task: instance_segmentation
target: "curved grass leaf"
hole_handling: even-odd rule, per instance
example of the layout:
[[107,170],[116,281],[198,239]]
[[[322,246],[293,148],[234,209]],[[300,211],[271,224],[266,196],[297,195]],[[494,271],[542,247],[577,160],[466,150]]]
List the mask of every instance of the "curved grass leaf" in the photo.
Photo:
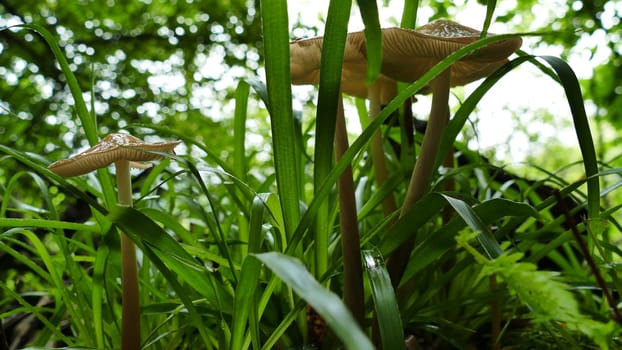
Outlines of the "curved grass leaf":
[[[454,219],[437,231],[429,235],[421,242],[416,246],[411,255],[417,257],[409,261],[402,279],[402,283],[409,280],[415,276],[415,274],[424,269],[430,264],[437,260],[455,246],[455,237],[466,225],[463,219],[459,217]],[[537,217],[538,213],[530,206],[526,204],[498,198],[480,203],[472,208],[475,214],[484,225],[491,224],[503,217]],[[491,243],[491,251],[494,251],[494,243]],[[437,194],[443,202],[446,203],[443,197]]]
[[190,285],[198,293],[202,295],[211,303],[218,306],[219,311],[229,314],[232,312],[232,301],[221,291],[216,288],[210,271],[204,266],[199,264],[182,246],[157,224],[144,214],[132,207],[115,206],[107,217],[133,240],[143,250],[147,247],[180,278]]
[[[575,74],[567,63],[557,57],[549,56],[539,56],[523,55],[505,65],[490,76],[467,98],[449,124],[443,136],[437,164],[441,164],[442,158],[447,153],[468,117],[479,101],[494,84],[504,75],[524,62],[531,61],[538,57],[546,61],[553,69],[559,78],[560,83],[565,91],[570,108],[583,160],[588,186],[588,219],[595,220],[599,218],[600,202],[599,180],[596,175],[598,171],[597,158],[579,84]],[[537,64],[536,67],[542,68]]]
[[477,238],[482,247],[489,257],[493,259],[503,254],[503,251],[499,244],[488,228],[470,206],[463,201],[446,195],[442,195],[453,208],[456,212],[474,232],[479,232]]
[[371,288],[372,297],[374,301],[377,318],[378,326],[381,338],[382,349],[394,349],[396,350],[405,349],[405,343],[400,311],[391,281],[383,259],[379,251],[375,250],[366,250],[362,252],[364,265],[368,275]]
[[[68,62],[53,36],[47,29],[42,26],[35,24],[20,24],[11,28],[23,28],[31,30],[39,34],[45,41],[51,50],[59,65],[65,77],[75,104],[76,112],[79,118],[86,137],[91,146],[95,145],[99,139],[95,117],[95,113],[91,114],[87,110],[85,101],[82,96],[82,91],[75,76],[69,66]],[[115,191],[111,175],[105,168],[98,170],[98,176],[101,183],[104,200],[107,206],[112,206],[116,201]]]
[[10,155],[11,157],[45,177],[54,180],[68,192],[84,201],[99,212],[103,214],[107,214],[107,210],[93,198],[80,189],[71,184],[68,180],[55,174],[47,169],[46,166],[42,165],[40,161],[36,161],[32,155],[23,153],[3,145],[0,145],[0,152]]
[[296,292],[299,296],[310,304],[324,319],[335,334],[344,344],[347,349],[359,350],[374,349],[372,344],[365,334],[360,328],[345,305],[339,297],[325,288],[317,282],[304,266],[296,259],[289,256],[274,252],[253,255],[258,259],[277,275],[281,280]]
[[577,135],[586,173],[588,190],[588,220],[599,220],[600,200],[599,178],[594,176],[598,173],[598,166],[596,153],[587,117],[585,110],[583,98],[578,80],[574,72],[566,62],[559,58],[551,56],[538,56],[544,60],[554,69],[558,76],[565,91],[572,115],[575,131]]

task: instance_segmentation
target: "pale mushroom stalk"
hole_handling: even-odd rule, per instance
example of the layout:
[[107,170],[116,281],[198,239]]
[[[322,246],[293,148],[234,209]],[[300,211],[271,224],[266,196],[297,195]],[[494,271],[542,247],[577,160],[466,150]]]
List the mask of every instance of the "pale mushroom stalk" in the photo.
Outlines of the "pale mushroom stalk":
[[[377,130],[372,137],[371,142],[371,153],[374,170],[374,174],[376,178],[376,182],[379,188],[383,186],[388,181],[388,173],[383,145],[381,130]],[[380,85],[377,81],[368,90],[368,98],[370,102],[369,107],[369,115],[371,120],[375,119],[380,113],[381,90]],[[383,200],[382,205],[383,213],[386,218],[388,216],[397,210],[397,205],[394,195],[391,193]]]
[[[404,216],[410,209],[429,189],[434,170],[434,166],[439,149],[442,134],[447,124],[449,113],[448,103],[450,84],[450,75],[451,69],[448,68],[437,76],[431,83],[432,93],[432,104],[428,123],[419,154],[411,178],[406,195],[400,213],[400,218]],[[395,288],[398,286],[406,266],[405,261],[407,261],[415,242],[415,236],[398,248],[387,261],[387,268]]]
[[447,124],[449,114],[448,103],[450,83],[450,69],[446,69],[437,76],[432,82],[432,105],[429,119],[422,143],[420,153],[415,165],[404,202],[400,213],[400,217],[404,216],[407,211],[428,191],[434,170],[434,166],[440,145],[441,137],[444,130]]
[[[351,165],[349,165],[340,176],[338,180],[339,214],[341,229],[341,240],[344,269],[344,301],[360,325],[364,325],[364,302],[362,272],[362,263],[356,205],[352,169]],[[336,162],[340,161],[343,155],[348,149],[349,145],[347,137],[347,132],[342,99],[340,96],[338,104],[338,111],[336,120],[335,137],[335,152]]]
[[[140,321],[138,275],[136,252],[135,244],[125,233],[121,233],[120,238],[121,242],[122,268],[121,281],[122,279],[122,323],[121,336],[122,342],[121,349],[140,349]],[[133,205],[131,183],[130,164],[129,160],[122,159],[114,163],[116,170],[118,197],[118,205],[131,207]]]

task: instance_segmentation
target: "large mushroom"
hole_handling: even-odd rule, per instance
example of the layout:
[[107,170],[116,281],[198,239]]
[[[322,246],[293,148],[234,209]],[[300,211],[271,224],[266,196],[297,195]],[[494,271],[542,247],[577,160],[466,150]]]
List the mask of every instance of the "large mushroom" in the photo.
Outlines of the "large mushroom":
[[[348,33],[344,53],[344,61],[342,67],[340,89],[342,93],[364,99],[369,98],[370,102],[370,117],[374,119],[379,112],[381,104],[385,104],[395,96],[397,89],[396,80],[380,74],[372,86],[368,87],[366,83],[367,73],[367,62],[365,48],[365,37],[363,32]],[[307,84],[319,85],[319,80],[321,61],[321,50],[323,43],[323,37],[317,37],[308,39],[294,41],[290,46],[290,62],[292,83],[296,85]],[[371,148],[371,152],[376,180],[379,187],[385,183],[388,177],[386,167],[380,130],[373,135]],[[383,210],[386,217],[397,209],[394,197],[391,194],[383,202]]]
[[[152,152],[157,152],[174,154],[174,149],[181,141],[147,143],[129,134],[114,133],[107,136],[94,146],[66,160],[58,161],[51,164],[48,169],[60,176],[69,177],[82,175],[114,163],[116,170],[118,197],[118,204],[126,206],[132,206],[132,197],[130,167],[143,168],[150,166],[142,162],[162,159],[161,155]],[[137,263],[135,245],[127,235],[121,233],[122,275],[122,324],[121,341],[123,350],[138,350],[140,346],[140,322]]]
[[[369,89],[365,84],[367,64],[364,32],[357,32],[348,34],[345,50],[341,83],[341,88],[344,93],[359,97],[371,96],[372,104],[384,103],[392,98],[391,81],[414,82],[446,57],[467,45],[480,39],[481,32],[448,20],[438,20],[414,30],[398,28],[387,28],[382,30],[382,47],[383,51],[381,73],[374,89]],[[507,62],[507,58],[521,46],[522,40],[517,37],[491,43],[471,53],[441,73],[418,93],[432,93],[432,104],[428,126],[400,213],[401,217],[428,191],[439,147],[440,139],[449,118],[448,99],[450,86],[463,85],[487,76]],[[297,83],[318,83],[319,77],[322,37],[292,42],[292,82]],[[414,241],[414,237],[409,243],[401,246],[388,260],[388,268],[394,285],[398,286]],[[381,161],[374,156],[374,162]]]

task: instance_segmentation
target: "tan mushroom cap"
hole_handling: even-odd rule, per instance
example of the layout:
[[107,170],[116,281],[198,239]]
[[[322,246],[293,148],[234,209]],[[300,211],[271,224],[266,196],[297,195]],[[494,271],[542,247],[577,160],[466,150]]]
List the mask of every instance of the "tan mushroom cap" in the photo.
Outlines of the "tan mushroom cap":
[[114,133],[108,135],[97,144],[89,149],[74,156],[66,160],[58,161],[51,164],[48,169],[57,174],[64,177],[79,176],[100,168],[105,167],[119,160],[127,160],[131,162],[141,162],[162,159],[162,156],[144,151],[153,151],[174,154],[174,149],[181,141],[147,143],[129,134]]
[[[382,28],[383,42],[383,58],[379,83],[384,86],[394,80],[405,82],[413,82],[444,58],[465,46],[480,39],[480,31],[446,20],[438,20],[414,30],[398,28]],[[523,39],[517,37],[494,42],[467,56],[452,65],[450,86],[464,85],[489,75],[502,65],[507,62],[507,57],[520,48]],[[342,89],[344,93],[359,97],[366,97],[367,89],[365,82],[367,66],[364,32],[348,33],[345,49],[342,73]],[[319,78],[322,37],[295,41],[290,44],[290,57],[292,84],[318,84]]]
[[[346,94],[357,97],[363,98],[367,98],[368,92],[366,84],[367,60],[364,54],[365,50],[364,45],[364,36],[363,32],[348,33],[344,55],[344,61],[342,69],[341,84],[341,90]],[[321,52],[323,41],[323,37],[312,38],[294,41],[290,45],[290,63],[292,84],[297,85],[301,85],[310,84],[315,85],[319,84],[321,60]],[[384,75],[380,74],[375,84],[379,84],[381,91],[394,91],[395,80]]]

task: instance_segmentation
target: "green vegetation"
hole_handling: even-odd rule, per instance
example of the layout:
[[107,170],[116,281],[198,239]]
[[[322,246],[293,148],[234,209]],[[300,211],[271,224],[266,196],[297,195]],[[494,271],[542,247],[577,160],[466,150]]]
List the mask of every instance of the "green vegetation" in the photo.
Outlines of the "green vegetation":
[[[406,29],[476,7],[482,9],[478,30],[505,23],[507,34],[483,37],[442,59],[414,82],[404,82],[382,109],[368,112],[364,100],[345,98],[348,126],[361,121],[362,132],[349,131],[350,147],[332,144],[343,112],[339,90],[348,24],[359,13],[365,25],[369,64],[363,78],[370,84],[383,71],[380,26],[390,26],[378,17],[389,5],[374,1],[330,1],[324,26],[303,31],[324,34],[320,89],[305,100],[291,86],[289,49],[291,36],[285,0],[206,2],[189,1],[99,2],[47,2],[1,1],[0,32],[0,307],[0,348],[121,348],[122,282],[121,237],[127,237],[137,246],[140,320],[136,338],[144,349],[300,349],[304,348],[393,349],[612,349],[621,348],[620,279],[620,157],[618,139],[622,50],[615,39],[620,36],[621,1],[568,1],[553,10],[535,1],[522,1],[510,10],[495,2],[405,1],[396,22]],[[450,98],[450,122],[442,127],[438,152],[426,153],[432,178],[421,185],[425,190],[404,209],[387,210],[382,203],[391,196],[400,208],[406,200],[413,167],[423,153],[423,115],[412,126],[411,98],[460,60],[490,44],[521,36],[527,42],[517,54],[470,90],[459,88]],[[525,125],[520,129],[530,141],[530,154],[519,160],[499,156],[492,150],[474,149],[471,140],[479,133],[475,120],[486,99],[520,99],[520,86],[511,92],[494,89],[525,69],[536,70],[556,85],[558,111],[511,111],[519,124],[521,113],[537,113],[546,124],[571,128],[576,138],[554,142]],[[133,206],[118,205],[112,176],[106,169],[66,180],[46,168],[120,130],[147,140],[181,140],[175,154],[157,153],[165,159],[149,169],[132,172]],[[569,63],[587,38],[606,38],[606,48],[591,47],[594,56],[607,55],[589,79],[578,79]],[[380,182],[371,157],[372,141],[384,154],[386,178]],[[546,43],[558,45],[561,57],[530,54]],[[563,12],[558,21],[540,28],[536,9],[546,16]],[[346,179],[354,185],[354,200],[341,190]],[[354,215],[343,215],[343,207],[356,208]]]

